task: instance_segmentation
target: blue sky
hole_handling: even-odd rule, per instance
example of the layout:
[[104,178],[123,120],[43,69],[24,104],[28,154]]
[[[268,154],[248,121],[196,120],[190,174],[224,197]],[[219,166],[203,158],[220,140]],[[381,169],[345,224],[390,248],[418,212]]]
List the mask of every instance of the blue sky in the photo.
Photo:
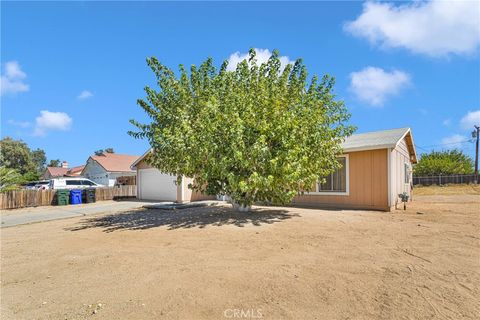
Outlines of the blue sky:
[[118,153],[141,154],[148,148],[147,142],[132,139],[126,132],[132,128],[128,119],[147,121],[146,116],[135,101],[144,97],[143,86],[155,84],[153,75],[145,63],[145,57],[154,56],[175,70],[178,64],[199,64],[210,55],[219,66],[223,60],[242,56],[251,47],[272,50],[276,48],[290,60],[302,57],[311,74],[330,74],[336,77],[336,93],[346,104],[352,115],[351,123],[361,132],[410,126],[420,153],[426,150],[458,147],[473,156],[474,145],[468,141],[473,124],[480,122],[479,10],[477,1],[459,3],[422,2],[417,4],[405,3],[320,2],[314,3],[251,3],[208,2],[204,3],[48,2],[43,3],[1,2],[1,62],[2,66],[1,135],[25,140],[32,148],[44,148],[49,159],[67,160],[73,165],[81,164],[98,148],[113,147]]

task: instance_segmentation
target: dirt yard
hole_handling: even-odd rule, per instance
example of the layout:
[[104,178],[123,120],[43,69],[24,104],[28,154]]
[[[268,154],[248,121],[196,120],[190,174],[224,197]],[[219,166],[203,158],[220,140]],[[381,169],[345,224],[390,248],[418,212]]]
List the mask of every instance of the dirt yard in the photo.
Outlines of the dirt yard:
[[470,184],[461,184],[455,185],[444,185],[440,186],[434,185],[426,187],[420,186],[416,186],[414,190],[415,195],[480,195],[480,185]]
[[251,214],[233,214],[228,207],[207,208],[172,211],[152,210],[132,211],[117,215],[97,215],[1,229],[1,319],[368,319],[479,319],[480,312],[480,195],[474,195],[417,196],[407,211],[383,212],[322,210],[289,208],[258,208]]

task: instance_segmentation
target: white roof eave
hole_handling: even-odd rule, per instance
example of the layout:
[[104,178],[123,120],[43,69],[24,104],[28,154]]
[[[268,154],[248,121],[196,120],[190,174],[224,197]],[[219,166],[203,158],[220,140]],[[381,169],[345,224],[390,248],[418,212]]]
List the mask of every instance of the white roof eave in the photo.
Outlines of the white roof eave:
[[395,148],[395,144],[384,144],[380,145],[371,146],[357,147],[352,147],[342,148],[343,152],[355,152],[362,151],[375,150],[382,149]]
[[146,152],[135,161],[130,167],[132,170],[136,170],[136,165],[146,157],[146,155],[148,155],[152,150],[152,148],[149,148]]

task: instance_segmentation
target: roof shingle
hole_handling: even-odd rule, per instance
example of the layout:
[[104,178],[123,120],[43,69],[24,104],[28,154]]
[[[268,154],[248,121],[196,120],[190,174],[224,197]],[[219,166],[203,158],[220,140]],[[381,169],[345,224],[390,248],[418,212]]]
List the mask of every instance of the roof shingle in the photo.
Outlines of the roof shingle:
[[140,157],[135,155],[130,155],[111,153],[105,153],[99,156],[95,155],[90,157],[99,163],[106,171],[113,172],[133,172],[131,165]]
[[58,167],[47,167],[46,169],[52,177],[60,177],[65,175],[69,169],[68,168]]
[[394,148],[399,140],[407,134],[410,128],[397,128],[399,129],[394,129],[379,131],[356,134],[354,134],[346,139],[342,145],[343,150],[346,152],[352,151],[373,149],[388,148]]

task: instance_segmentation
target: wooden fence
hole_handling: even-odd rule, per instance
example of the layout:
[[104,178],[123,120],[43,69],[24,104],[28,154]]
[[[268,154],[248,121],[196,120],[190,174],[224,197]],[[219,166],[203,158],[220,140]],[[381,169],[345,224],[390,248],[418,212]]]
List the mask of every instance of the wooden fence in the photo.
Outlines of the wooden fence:
[[[0,209],[11,209],[29,207],[43,206],[56,205],[56,190],[17,190],[0,193]],[[125,185],[127,186],[122,186],[107,188],[97,188],[95,193],[96,197],[96,201],[113,200],[136,197],[136,185]]]
[[456,184],[464,184],[475,183],[475,174],[459,174],[457,175],[445,175],[423,176],[413,176],[413,184],[416,185],[426,185],[424,186],[433,185]]

